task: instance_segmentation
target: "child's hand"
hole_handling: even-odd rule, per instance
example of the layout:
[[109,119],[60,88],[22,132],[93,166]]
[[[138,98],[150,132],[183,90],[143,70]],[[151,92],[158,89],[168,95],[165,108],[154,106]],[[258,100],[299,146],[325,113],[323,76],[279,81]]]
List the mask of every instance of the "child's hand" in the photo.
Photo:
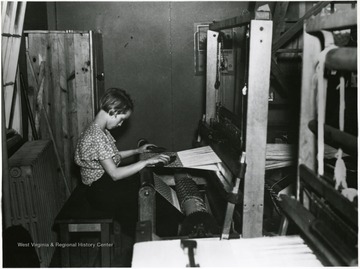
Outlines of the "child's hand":
[[144,153],[151,152],[151,150],[147,148],[150,147],[156,147],[156,145],[152,144],[145,144],[140,147],[138,149],[139,154]]
[[170,160],[170,156],[162,154],[160,154],[146,160],[147,161],[147,165],[154,165],[158,163],[163,163],[164,165],[168,164]]

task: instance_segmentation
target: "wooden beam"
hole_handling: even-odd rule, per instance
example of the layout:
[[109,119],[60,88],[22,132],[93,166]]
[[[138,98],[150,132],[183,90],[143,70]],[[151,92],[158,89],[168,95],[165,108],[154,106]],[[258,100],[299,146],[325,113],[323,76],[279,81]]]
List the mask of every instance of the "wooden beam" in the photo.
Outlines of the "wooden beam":
[[[78,123],[77,137],[80,137],[80,135],[90,122],[93,120],[94,116],[92,104],[93,102],[93,85],[91,80],[92,70],[92,65],[89,53],[91,50],[89,39],[90,37],[90,33],[85,33],[81,34],[74,34],[74,46],[75,74],[75,78],[76,100]],[[89,90],[89,85],[91,87]]]
[[271,61],[271,76],[272,74],[275,80],[276,80],[280,87],[276,87],[275,89],[279,94],[280,96],[284,98],[288,96],[288,90],[290,87],[287,83],[285,79],[282,71],[279,66],[275,60],[274,56],[272,56]]
[[213,23],[209,25],[209,29],[213,31],[218,31],[226,29],[239,27],[244,26],[250,23],[252,19],[261,20],[269,20],[271,19],[271,15],[270,11],[262,10],[257,9],[265,5],[262,3],[256,3],[255,7],[256,11],[254,12],[255,11],[248,12],[239,16],[231,18],[217,22],[213,22]]
[[1,115],[2,118],[1,123],[1,130],[2,136],[1,134],[2,144],[2,194],[3,196],[2,201],[3,209],[2,207],[3,213],[3,221],[4,229],[11,226],[12,221],[11,218],[11,203],[10,190],[9,171],[7,147],[6,131],[5,110],[4,93],[2,90],[1,106],[2,104]]
[[283,31],[285,30],[285,16],[288,8],[289,2],[276,2],[275,5],[275,9],[273,19],[273,40],[278,40],[278,39]]
[[318,13],[326,6],[331,2],[329,1],[320,1],[310,9],[307,11],[305,15],[301,18],[287,31],[282,35],[273,43],[273,47],[272,49],[273,53],[274,53],[285,44],[290,40],[303,28],[304,21],[312,16],[317,14]]
[[319,15],[314,18],[309,19],[307,22],[307,33],[314,33],[323,30],[337,30],[348,29],[353,27],[357,25],[357,10],[354,8],[349,11],[337,12],[332,14],[324,15]]
[[268,98],[270,83],[271,50],[272,38],[272,21],[260,20],[252,20],[250,27],[250,44],[249,65],[248,104],[246,128],[246,147],[247,165],[244,184],[243,219],[242,235],[245,238],[262,236],[264,200],[264,180],[266,152],[266,144],[268,113]]
[[209,25],[209,29],[213,31],[219,31],[225,29],[233,28],[243,26],[250,23],[251,20],[255,18],[255,12],[251,12],[244,14],[244,15],[231,18],[221,21],[217,22],[213,22],[213,23]]

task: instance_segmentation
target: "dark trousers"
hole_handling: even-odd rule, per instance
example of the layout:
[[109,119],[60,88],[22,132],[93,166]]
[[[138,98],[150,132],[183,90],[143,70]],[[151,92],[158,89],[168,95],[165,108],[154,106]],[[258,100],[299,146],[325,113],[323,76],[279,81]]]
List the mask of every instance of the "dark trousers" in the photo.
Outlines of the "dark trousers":
[[138,220],[138,193],[140,185],[139,174],[117,181],[113,181],[109,175],[105,172],[103,176],[89,187],[87,193],[87,198],[91,206],[96,209],[107,212],[113,215],[114,219],[119,222],[124,232],[125,233],[131,236],[135,236],[136,223]]

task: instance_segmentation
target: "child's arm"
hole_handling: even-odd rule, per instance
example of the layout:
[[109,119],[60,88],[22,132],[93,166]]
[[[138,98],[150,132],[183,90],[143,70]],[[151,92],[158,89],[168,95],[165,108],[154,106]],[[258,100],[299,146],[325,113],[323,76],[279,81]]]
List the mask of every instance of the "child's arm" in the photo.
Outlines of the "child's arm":
[[153,164],[155,164],[161,162],[168,163],[170,158],[169,156],[163,154],[159,155],[158,155],[146,160],[142,160],[138,162],[126,166],[118,167],[116,166],[112,158],[104,159],[106,160],[101,160],[100,162],[104,169],[107,174],[115,181],[123,179],[128,177],[138,172],[142,169],[148,165]]

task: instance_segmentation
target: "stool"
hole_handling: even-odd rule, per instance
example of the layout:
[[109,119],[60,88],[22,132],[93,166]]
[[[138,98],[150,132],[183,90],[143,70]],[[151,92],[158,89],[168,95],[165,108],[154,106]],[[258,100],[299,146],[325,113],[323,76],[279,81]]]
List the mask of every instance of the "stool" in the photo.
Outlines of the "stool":
[[70,233],[87,232],[100,232],[100,240],[101,262],[101,267],[110,267],[111,263],[111,248],[109,244],[111,241],[111,233],[113,230],[114,238],[113,243],[115,244],[114,249],[116,256],[120,251],[120,246],[118,245],[120,242],[120,226],[108,213],[99,211],[92,209],[86,198],[86,190],[87,186],[80,184],[75,189],[64,205],[55,219],[54,224],[58,226],[59,237],[60,243],[69,245],[61,248],[61,263],[62,267],[70,267],[70,249],[72,246],[70,240]]

